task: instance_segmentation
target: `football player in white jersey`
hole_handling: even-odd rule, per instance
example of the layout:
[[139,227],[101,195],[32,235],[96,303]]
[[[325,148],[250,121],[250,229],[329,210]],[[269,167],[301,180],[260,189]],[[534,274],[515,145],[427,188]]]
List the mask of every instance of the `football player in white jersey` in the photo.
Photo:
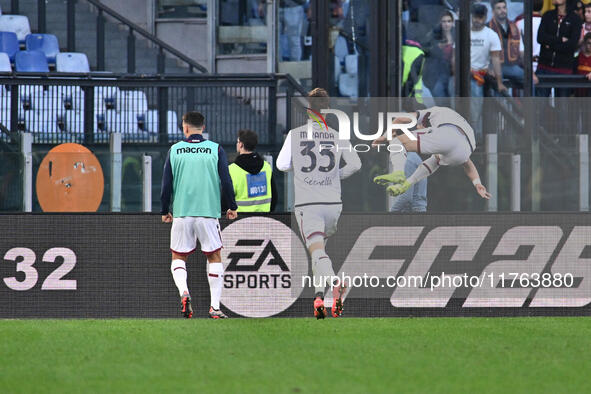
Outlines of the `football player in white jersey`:
[[[387,190],[390,195],[397,196],[409,189],[411,185],[416,183],[434,173],[441,165],[452,166],[462,165],[466,174],[475,187],[477,192],[482,198],[489,199],[491,195],[482,184],[477,170],[470,157],[476,147],[473,129],[463,117],[452,109],[445,107],[433,107],[413,113],[417,120],[416,130],[412,132],[416,137],[415,141],[402,132],[398,132],[398,140],[407,151],[431,156],[423,162],[411,176],[406,178],[399,166],[393,160],[394,172],[375,177],[373,182],[383,185],[388,185]],[[411,123],[411,118],[400,117],[393,121],[398,124]],[[386,135],[373,141],[374,146],[386,142]],[[403,157],[402,152],[397,157]]]
[[[325,250],[326,239],[336,232],[337,223],[342,210],[341,189],[341,180],[350,176],[361,168],[361,161],[348,140],[339,140],[338,132],[320,121],[312,124],[311,135],[308,135],[308,126],[306,125],[290,130],[277,159],[277,168],[282,171],[294,171],[295,200],[294,211],[301,235],[304,240],[312,261],[313,280],[315,288],[314,315],[320,320],[327,314],[324,305],[324,293],[327,283],[333,287],[332,317],[340,317],[343,307],[342,295],[345,289],[343,284],[328,283],[328,279],[335,276],[332,263]],[[310,102],[309,114],[314,117],[319,114],[320,109],[327,109],[330,101],[325,89],[317,88],[309,92]],[[341,158],[345,162],[341,168]]]

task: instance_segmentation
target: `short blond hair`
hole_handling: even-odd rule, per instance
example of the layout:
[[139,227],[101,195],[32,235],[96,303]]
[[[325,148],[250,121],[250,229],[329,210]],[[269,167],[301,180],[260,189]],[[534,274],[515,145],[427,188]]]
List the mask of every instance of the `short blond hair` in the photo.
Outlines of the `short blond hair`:
[[317,87],[312,90],[308,93],[308,97],[313,99],[310,103],[310,107],[315,110],[326,109],[329,105],[329,97],[328,93],[325,89]]

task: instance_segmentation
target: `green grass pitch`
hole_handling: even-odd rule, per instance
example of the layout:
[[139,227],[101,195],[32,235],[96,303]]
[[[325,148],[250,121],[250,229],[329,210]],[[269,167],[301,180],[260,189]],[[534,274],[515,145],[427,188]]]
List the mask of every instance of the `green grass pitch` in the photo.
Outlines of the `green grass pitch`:
[[373,392],[537,392],[588,392],[591,366],[591,317],[570,318],[403,318],[369,319],[347,318],[318,321],[314,319],[231,319],[219,321],[201,319],[181,320],[0,320],[0,393],[151,393],[322,392],[326,393]]

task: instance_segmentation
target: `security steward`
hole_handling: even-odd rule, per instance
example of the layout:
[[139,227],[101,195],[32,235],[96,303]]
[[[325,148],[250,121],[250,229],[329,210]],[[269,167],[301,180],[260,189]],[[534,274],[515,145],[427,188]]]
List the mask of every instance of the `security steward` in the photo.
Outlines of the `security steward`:
[[233,182],[235,197],[238,208],[238,212],[269,212],[274,210],[277,198],[276,193],[276,189],[272,175],[272,167],[255,151],[258,141],[257,134],[251,130],[239,130],[236,147],[238,155],[234,163],[229,166],[229,171]]

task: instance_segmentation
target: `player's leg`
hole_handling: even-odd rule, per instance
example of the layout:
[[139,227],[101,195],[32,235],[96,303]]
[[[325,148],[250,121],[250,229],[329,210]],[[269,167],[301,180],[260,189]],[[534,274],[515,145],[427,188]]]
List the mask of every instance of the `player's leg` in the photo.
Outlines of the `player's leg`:
[[[447,164],[440,162],[441,158],[454,150],[457,146],[466,144],[466,138],[457,127],[450,125],[444,125],[437,128],[425,129],[417,132],[417,141],[413,141],[416,145],[416,153],[422,154],[433,155],[423,162],[408,179],[401,183],[390,186],[386,189],[391,196],[397,196],[402,194],[408,190],[412,185],[431,175],[439,168],[440,164]],[[410,152],[414,147],[408,144],[404,144]],[[405,138],[411,140],[406,136],[399,136],[401,140]]]
[[223,284],[223,275],[224,271],[222,262],[221,261],[221,250],[218,250],[210,254],[207,254],[208,266],[208,280],[210,288],[211,305],[209,311],[209,317],[215,319],[223,319],[229,317],[221,311],[220,302]]
[[406,178],[404,173],[404,169],[406,160],[406,151],[403,147],[399,139],[396,138],[392,140],[390,146],[397,145],[401,147],[400,151],[392,152],[390,154],[391,172],[383,175],[377,176],[373,179],[374,183],[385,186],[392,183],[399,183],[403,182]]
[[192,222],[194,218],[185,217],[183,218],[174,218],[171,230],[171,242],[170,247],[172,254],[171,271],[174,282],[179,292],[181,299],[181,311],[184,317],[191,318],[193,314],[190,295],[187,284],[187,277],[186,262],[189,255],[195,250],[196,242],[195,234],[193,230]]
[[323,319],[326,315],[324,304],[324,294],[328,281],[335,275],[332,267],[332,263],[325,251],[324,244],[324,235],[316,234],[307,239],[306,244],[311,257],[312,263],[313,283],[315,288],[314,303],[314,314],[317,319]]
[[[390,158],[393,170],[391,173],[375,177],[374,182],[381,185],[396,184],[403,184],[406,179],[404,169],[406,158],[408,152],[416,152],[421,153],[420,139],[422,134],[423,135],[427,134],[429,130],[423,129],[417,132],[417,140],[412,140],[405,134],[401,134],[392,140],[392,145],[395,144],[401,145],[404,149],[399,153],[395,154],[391,154]],[[396,188],[397,189],[401,189],[401,187]],[[404,191],[400,193],[401,195]]]
[[201,218],[197,218],[195,229],[203,252],[206,255],[208,263],[208,280],[210,291],[210,303],[209,316],[214,319],[227,318],[220,308],[220,302],[223,285],[223,278],[224,270],[221,256],[222,240],[218,220],[213,218]]
[[410,139],[405,133],[401,134],[397,137],[399,141],[404,147],[407,152],[419,152],[420,154],[419,148],[420,150],[419,143],[419,139],[418,135],[426,133],[426,129],[421,129],[421,131],[417,131],[417,139],[415,140]]
[[313,283],[315,288],[314,305],[314,314],[317,319],[323,319],[326,314],[324,306],[324,293],[328,280],[334,276],[334,272],[332,267],[332,263],[325,251],[325,227],[324,220],[318,206],[307,206],[305,207],[296,209],[296,218],[303,238],[311,258],[312,271],[313,275]]
[[401,183],[392,185],[387,188],[388,193],[393,196],[397,196],[402,194],[408,190],[412,185],[417,183],[426,178],[432,174],[440,167],[438,155],[433,155],[421,163],[417,168],[414,173],[403,182]]
[[[324,208],[322,213],[324,217],[325,229],[326,235],[324,245],[324,249],[326,252],[326,241],[335,233],[336,233],[338,221],[342,211],[342,205],[335,205]],[[339,317],[342,315],[345,295],[347,288],[347,284],[342,282],[335,277],[335,280],[330,284],[332,289],[332,305],[331,312],[333,317]],[[331,261],[331,269],[334,273],[334,269]]]

